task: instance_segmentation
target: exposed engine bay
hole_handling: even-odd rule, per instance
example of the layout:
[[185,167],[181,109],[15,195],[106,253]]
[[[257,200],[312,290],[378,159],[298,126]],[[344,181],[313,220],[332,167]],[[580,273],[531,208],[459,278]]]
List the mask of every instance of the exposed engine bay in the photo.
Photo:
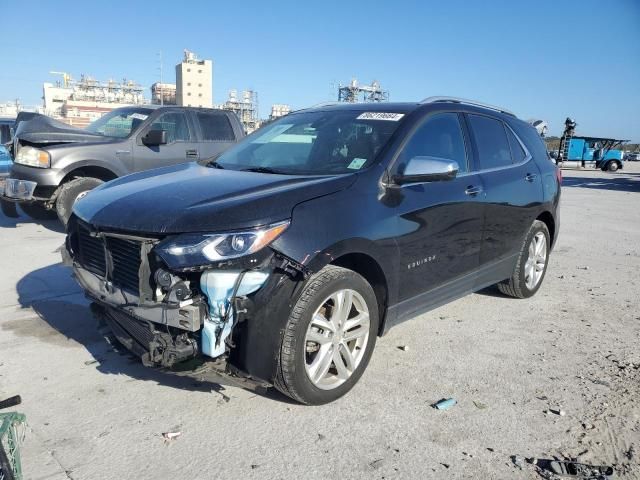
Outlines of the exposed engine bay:
[[[294,285],[304,278],[304,268],[276,252],[267,248],[253,255],[195,268],[170,269],[155,251],[163,239],[96,231],[74,218],[70,225],[66,244],[62,251],[64,263],[73,267],[74,276],[93,302],[92,311],[106,322],[119,342],[140,358],[145,366],[170,367],[198,356],[214,359],[228,356],[236,346],[239,336],[234,334],[235,328],[257,309],[251,296],[271,281],[273,290],[287,278]],[[237,369],[242,370],[243,366],[241,361]]]

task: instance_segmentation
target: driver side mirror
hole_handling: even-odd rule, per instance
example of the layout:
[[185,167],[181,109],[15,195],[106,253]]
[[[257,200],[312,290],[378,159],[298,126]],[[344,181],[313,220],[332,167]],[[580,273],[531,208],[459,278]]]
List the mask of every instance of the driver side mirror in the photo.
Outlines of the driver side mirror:
[[425,156],[418,156],[410,158],[402,174],[398,174],[393,177],[393,182],[398,185],[402,185],[410,183],[420,183],[436,181],[445,181],[454,179],[459,171],[459,166],[456,161],[437,157]]
[[154,146],[163,145],[167,143],[167,130],[149,130],[142,138],[142,144],[149,146]]

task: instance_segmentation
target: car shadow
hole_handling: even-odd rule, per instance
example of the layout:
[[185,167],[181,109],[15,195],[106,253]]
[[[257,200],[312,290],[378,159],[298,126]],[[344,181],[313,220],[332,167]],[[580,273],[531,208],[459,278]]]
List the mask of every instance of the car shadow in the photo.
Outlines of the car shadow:
[[76,342],[84,347],[94,360],[85,360],[85,366],[93,368],[106,375],[126,375],[136,380],[152,382],[173,388],[192,391],[213,392],[220,396],[219,401],[229,402],[231,398],[227,387],[238,387],[269,399],[287,403],[294,402],[274,389],[259,386],[225,374],[217,370],[200,365],[198,369],[175,372],[143,366],[139,358],[132,354],[123,346],[119,344],[104,322],[99,320],[91,313],[90,301],[85,298],[80,288],[71,277],[70,269],[59,263],[31,272],[18,281],[16,288],[19,298],[19,303],[22,308],[31,308],[38,317],[8,321],[3,323],[3,328],[12,330],[14,334],[56,344],[62,348],[69,345],[70,341]]
[[598,189],[633,192],[640,192],[640,174],[634,173],[619,173],[614,176],[610,176],[599,178],[594,178],[567,176],[563,176],[562,188],[577,188]]
[[34,224],[39,225],[51,231],[59,233],[65,233],[65,228],[57,218],[49,220],[35,220],[29,217],[17,207],[17,217],[9,217],[0,211],[0,228],[19,228],[19,226],[26,224]]

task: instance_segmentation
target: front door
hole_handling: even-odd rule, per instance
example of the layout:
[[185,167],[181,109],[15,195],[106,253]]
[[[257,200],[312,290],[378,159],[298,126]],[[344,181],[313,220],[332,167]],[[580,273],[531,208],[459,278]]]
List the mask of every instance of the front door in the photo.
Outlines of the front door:
[[[135,146],[134,155],[135,170],[140,171],[197,160],[199,158],[198,145],[195,141],[194,133],[190,127],[186,113],[177,111],[170,111],[162,114],[148,126],[140,132]],[[150,130],[166,130],[167,143],[163,145],[153,146],[144,145],[141,140]]]
[[438,181],[405,185],[399,189],[399,235],[397,239],[400,256],[400,283],[399,300],[406,300],[434,289],[473,272],[478,267],[484,210],[484,203],[480,201],[483,190],[481,177],[470,170],[470,153],[458,114],[446,112],[429,115],[412,135],[402,151],[396,163],[399,170],[411,158],[418,156],[430,156],[456,161],[460,168],[457,178],[447,181]]

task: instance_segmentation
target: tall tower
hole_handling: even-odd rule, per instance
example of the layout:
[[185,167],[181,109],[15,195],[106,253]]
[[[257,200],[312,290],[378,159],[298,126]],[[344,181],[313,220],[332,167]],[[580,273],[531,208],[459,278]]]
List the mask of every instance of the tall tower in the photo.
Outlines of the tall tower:
[[181,63],[176,65],[176,104],[181,106],[204,107],[210,108],[213,106],[212,87],[213,81],[212,60],[199,60],[195,54],[188,50],[184,50],[184,57]]

